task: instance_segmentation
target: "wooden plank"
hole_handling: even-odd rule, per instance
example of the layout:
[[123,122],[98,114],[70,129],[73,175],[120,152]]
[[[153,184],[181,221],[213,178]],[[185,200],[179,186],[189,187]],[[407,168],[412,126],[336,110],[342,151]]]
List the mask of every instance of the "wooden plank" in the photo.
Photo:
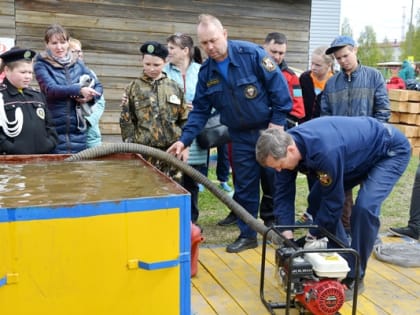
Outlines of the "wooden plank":
[[388,95],[390,100],[399,101],[408,101],[408,92],[407,90],[397,89],[391,89],[388,91]]
[[104,96],[107,102],[107,104],[113,102],[113,103],[117,103],[118,107],[120,105],[122,96],[124,92],[124,89],[122,88],[105,88],[104,91]]
[[15,38],[15,29],[14,24],[15,26],[15,20],[13,16],[1,16],[0,23],[0,36],[5,37],[10,37]]
[[[200,261],[202,260],[206,262],[206,267],[216,280],[220,282],[224,289],[232,294],[232,297],[239,306],[249,314],[262,314],[267,311],[262,303],[254,303],[259,300],[259,294],[254,290],[259,288],[251,287],[248,282],[241,276],[244,274],[249,274],[247,264],[243,264],[238,263],[232,266],[218,258],[213,248],[211,251],[200,251]],[[237,254],[229,254],[233,256],[240,260]],[[220,312],[223,314],[236,314],[229,312]],[[228,259],[229,262],[236,261]]]
[[[20,23],[40,25],[45,25],[59,21],[68,28],[78,27],[79,28],[90,29],[113,30],[126,30],[124,31],[140,30],[150,32],[157,32],[167,34],[172,34],[177,31],[195,34],[195,29],[196,23],[177,22],[177,29],[173,23],[162,23],[162,21],[151,19],[127,18],[127,16],[123,17],[106,16],[90,17],[88,16],[84,19],[80,19],[78,14],[60,13],[63,12],[74,12],[74,10],[69,11],[49,12],[38,11],[35,15],[33,11],[23,10],[16,10],[16,22]],[[254,18],[247,20],[241,16],[241,22],[248,26],[245,28],[242,26],[229,27],[229,35],[234,38],[236,37],[243,38],[264,38],[269,29],[269,24],[259,28],[256,24],[259,20]],[[291,30],[289,25],[283,21],[285,30],[290,30],[290,35],[298,39],[305,40],[305,35],[302,35],[302,30],[297,29]],[[223,17],[218,16],[227,28],[229,23],[225,23]],[[232,19],[230,15],[228,21]],[[277,26],[281,29],[283,27]]]
[[420,303],[418,303],[419,299],[394,283],[390,282],[379,274],[372,270],[369,270],[365,277],[366,292],[362,294],[375,304],[386,310],[390,314],[420,314]]
[[114,111],[108,111],[106,114],[101,117],[101,122],[106,123],[112,123],[119,122],[120,112]]
[[394,124],[394,126],[400,130],[403,134],[410,138],[413,138],[419,136],[419,130],[418,126],[414,126],[401,124]]
[[399,101],[391,100],[390,103],[390,107],[392,111],[397,112],[401,112],[406,113],[408,110],[408,102],[403,101]]
[[[240,270],[240,276],[248,285],[250,287],[259,301],[260,275],[261,257],[259,257],[258,253],[253,250],[248,250],[235,255],[227,253],[224,248],[214,248],[213,250],[224,263],[230,266],[231,270]],[[281,291],[280,290],[274,277],[274,266],[268,262],[266,265],[266,269],[264,285],[265,299],[269,301],[279,301]]]
[[226,280],[232,279],[233,278],[220,279],[219,274],[217,276],[218,268],[228,269],[229,267],[216,261],[214,253],[209,249],[207,250],[201,250],[199,259],[200,263],[206,266],[204,273],[204,268],[200,267],[200,269],[196,276],[192,280],[194,285],[201,294],[207,297],[207,301],[217,314],[246,314],[242,307],[238,304],[234,297],[226,290],[224,284]]
[[420,91],[410,90],[408,92],[408,99],[409,101],[420,102]]
[[[420,103],[413,102],[409,101],[411,102],[408,102],[407,111],[408,113],[412,113],[416,114],[420,113]],[[419,94],[420,96],[420,92],[418,92]]]
[[[357,308],[357,314],[370,315],[389,315],[389,313],[385,310],[379,306],[374,304],[368,299],[363,295],[359,295],[358,297]],[[348,301],[350,302],[346,302],[340,310],[340,314],[345,315],[351,315],[352,313],[352,302]]]
[[[215,315],[217,314],[210,306],[207,302],[204,296],[202,296],[194,285],[192,285],[191,292],[191,304],[192,314],[209,315]],[[199,310],[199,312],[195,312]]]
[[[366,288],[365,293],[359,296],[357,314],[369,315],[402,314],[416,314],[420,313],[418,299],[419,301],[419,285],[420,278],[417,272],[420,272],[420,268],[404,268],[384,263],[372,258],[369,262],[365,283]],[[235,276],[241,279],[250,278],[255,278],[252,280],[246,280],[247,285],[242,284],[241,289],[245,290],[247,286],[251,286],[250,290],[254,290],[259,276],[261,254],[261,245],[257,249],[249,250],[236,254],[225,253],[224,248],[213,249],[201,248],[200,255],[200,272],[203,270],[212,274],[213,280],[220,284],[222,292],[227,292],[233,296],[237,295],[236,290],[230,288],[226,282],[236,281],[236,277],[232,278],[232,273],[237,273]],[[351,302],[347,302],[340,310],[341,315],[351,315]],[[392,238],[382,237],[383,241],[391,241],[395,242],[399,240],[398,238]],[[243,310],[248,314],[266,314],[264,313],[256,313],[249,311],[244,305]],[[227,275],[219,270],[225,268],[236,269],[227,271]],[[262,303],[257,299],[253,299],[254,303]],[[276,310],[276,314],[282,314],[282,310]],[[274,249],[267,247],[268,251],[274,252]],[[274,257],[270,252],[267,257]],[[193,281],[194,287],[199,284]],[[208,255],[208,251],[213,252],[212,255]],[[292,310],[293,314],[297,314],[296,310]],[[251,275],[254,271],[257,275]],[[215,264],[214,260],[218,260]]]
[[[382,262],[373,257],[369,261],[369,272],[373,271],[377,273],[389,282],[391,282],[400,288],[399,290],[407,291],[406,292],[419,298],[420,300],[420,280],[417,273],[416,276],[416,268],[406,268]],[[401,269],[406,269],[412,274],[409,276],[401,273]]]
[[417,119],[417,115],[415,114],[404,113],[400,113],[400,121],[401,123],[405,123],[411,125],[416,125]]
[[400,121],[400,113],[395,111],[392,111],[391,114],[391,116],[389,120],[389,123],[399,123]]
[[[208,1],[178,1],[174,3],[167,2],[163,5],[157,1],[146,2],[142,1],[140,6],[138,1],[131,3],[127,1],[109,2],[98,5],[100,1],[90,2],[79,1],[77,6],[71,6],[71,3],[63,3],[60,7],[60,12],[66,12],[73,11],[77,15],[86,15],[86,12],[90,13],[95,12],[96,16],[105,16],[112,12],[115,17],[130,19],[150,19],[163,21],[168,23],[172,21],[176,18],[194,23],[197,19],[195,12],[208,12],[217,16],[222,19],[223,15],[231,18],[237,16],[246,21],[246,25],[253,26],[263,23],[268,24],[276,21],[276,27],[281,21],[285,25],[290,24],[292,20],[301,22],[305,19],[309,21],[310,11],[310,7],[307,1],[296,1],[292,4],[281,3],[277,3],[276,6],[270,5],[268,1],[260,3],[258,10],[255,10],[255,3],[236,0],[216,3]],[[57,12],[57,8],[53,3],[42,1],[18,1],[18,10],[39,10],[39,12]],[[297,29],[302,26],[306,23],[297,23]]]
[[101,134],[114,135],[121,135],[121,132],[119,124],[103,124],[101,123],[99,127],[100,127]]
[[420,155],[420,147],[413,147],[412,150],[412,156],[415,157],[419,157]]

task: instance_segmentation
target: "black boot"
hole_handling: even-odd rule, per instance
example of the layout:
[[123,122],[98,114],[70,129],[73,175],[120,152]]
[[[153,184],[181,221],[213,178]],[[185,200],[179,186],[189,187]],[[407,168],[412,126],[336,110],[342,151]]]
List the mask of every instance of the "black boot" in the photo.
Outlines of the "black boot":
[[225,218],[217,223],[220,226],[227,226],[232,225],[237,223],[238,219],[235,213],[231,211],[226,218]]

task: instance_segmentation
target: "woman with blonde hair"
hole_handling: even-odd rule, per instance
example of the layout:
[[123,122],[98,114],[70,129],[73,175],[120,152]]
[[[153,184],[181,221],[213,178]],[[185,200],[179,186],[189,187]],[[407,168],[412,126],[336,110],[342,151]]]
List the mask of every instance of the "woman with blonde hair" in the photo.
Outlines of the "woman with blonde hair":
[[321,94],[327,81],[333,74],[334,59],[332,55],[327,55],[325,52],[328,47],[324,46],[316,48],[312,53],[310,70],[302,73],[299,79],[302,91],[305,109],[305,117],[300,121],[301,123],[320,116],[320,106]]

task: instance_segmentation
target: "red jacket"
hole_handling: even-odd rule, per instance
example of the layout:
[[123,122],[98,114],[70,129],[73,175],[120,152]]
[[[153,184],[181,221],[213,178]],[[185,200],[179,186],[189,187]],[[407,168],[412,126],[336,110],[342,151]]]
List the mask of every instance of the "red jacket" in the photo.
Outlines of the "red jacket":
[[406,89],[406,87],[405,83],[403,79],[399,77],[392,77],[387,83],[387,90],[392,89]]
[[305,109],[302,95],[302,91],[300,86],[299,79],[295,73],[287,65],[284,60],[279,66],[288,84],[289,92],[293,102],[292,109],[290,115],[298,119],[302,119],[305,115]]

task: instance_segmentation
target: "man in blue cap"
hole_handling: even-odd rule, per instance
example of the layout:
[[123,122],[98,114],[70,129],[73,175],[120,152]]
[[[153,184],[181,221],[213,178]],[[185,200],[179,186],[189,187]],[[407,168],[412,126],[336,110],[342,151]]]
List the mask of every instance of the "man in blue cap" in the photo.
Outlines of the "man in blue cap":
[[[357,48],[354,40],[348,36],[342,35],[335,38],[328,49],[326,50],[326,54],[333,54],[335,58],[342,69],[327,81],[322,96],[320,105],[321,109],[321,116],[370,116],[375,118],[381,122],[387,122],[391,114],[389,100],[385,82],[381,73],[377,69],[360,64],[357,57]],[[353,203],[352,191],[350,188],[346,193],[342,219],[345,227],[349,235],[351,234],[350,227],[350,219]]]

